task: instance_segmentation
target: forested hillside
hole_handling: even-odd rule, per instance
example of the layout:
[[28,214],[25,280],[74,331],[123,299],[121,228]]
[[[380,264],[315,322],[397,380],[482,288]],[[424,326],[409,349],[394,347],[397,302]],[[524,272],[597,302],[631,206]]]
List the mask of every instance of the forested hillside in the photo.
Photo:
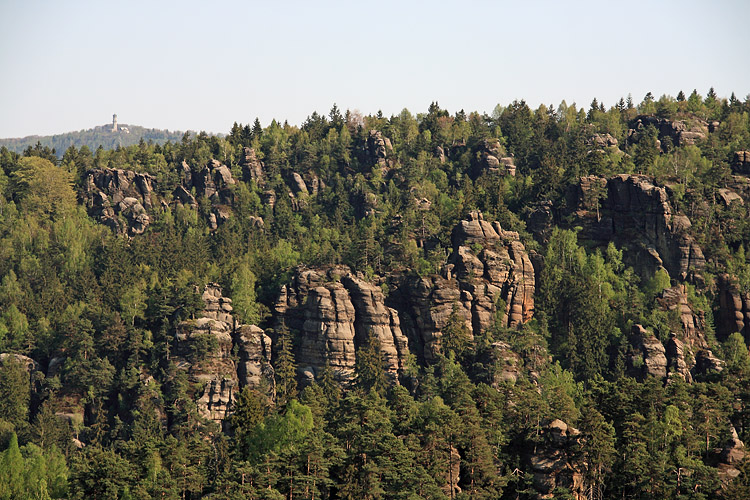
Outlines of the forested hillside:
[[79,149],[85,147],[94,152],[99,146],[108,149],[131,146],[137,144],[142,140],[159,144],[163,144],[168,141],[176,142],[182,138],[184,132],[156,129],[124,124],[126,125],[119,125],[117,130],[113,130],[113,125],[98,126],[90,129],[48,136],[40,136],[36,135],[20,138],[14,138],[0,139],[0,147],[4,147],[13,152],[27,154],[28,149],[44,147],[50,148],[60,157],[71,145]]
[[59,159],[49,146],[30,147],[22,154],[0,149],[0,451],[0,498],[193,499],[496,499],[500,498],[651,499],[750,499],[750,467],[743,444],[750,439],[750,213],[750,99],[718,98],[712,88],[707,95],[647,96],[639,103],[624,99],[608,108],[594,100],[588,109],[565,104],[531,109],[523,100],[497,107],[491,115],[443,110],[434,102],[425,113],[365,116],[333,107],[326,117],[315,112],[302,124],[235,124],[227,136],[187,135],[162,144],[150,140],[111,149],[70,146]]

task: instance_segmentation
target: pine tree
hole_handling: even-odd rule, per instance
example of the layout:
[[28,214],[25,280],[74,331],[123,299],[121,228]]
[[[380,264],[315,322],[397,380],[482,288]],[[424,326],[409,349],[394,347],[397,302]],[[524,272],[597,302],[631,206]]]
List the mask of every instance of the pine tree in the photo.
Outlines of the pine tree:
[[297,397],[297,369],[294,356],[293,348],[292,335],[285,323],[282,325],[278,332],[278,353],[276,359],[275,373],[276,375],[276,404],[282,407],[291,400]]

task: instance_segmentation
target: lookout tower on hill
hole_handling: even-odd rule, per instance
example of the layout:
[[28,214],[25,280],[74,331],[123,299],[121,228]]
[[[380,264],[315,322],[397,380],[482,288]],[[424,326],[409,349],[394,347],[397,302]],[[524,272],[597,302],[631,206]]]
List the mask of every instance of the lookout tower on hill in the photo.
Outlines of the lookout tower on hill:
[[116,132],[118,131],[117,116],[116,114],[113,114],[113,121],[112,128],[112,132]]

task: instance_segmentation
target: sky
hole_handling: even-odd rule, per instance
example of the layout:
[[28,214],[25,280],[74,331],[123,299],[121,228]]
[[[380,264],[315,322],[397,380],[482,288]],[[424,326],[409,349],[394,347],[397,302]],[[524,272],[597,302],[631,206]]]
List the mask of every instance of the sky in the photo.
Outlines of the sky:
[[742,100],[750,93],[750,4],[747,0],[551,1],[536,0],[496,1],[256,1],[158,1],[0,0],[0,138],[47,135],[85,129],[111,122],[113,112],[121,123],[157,128],[228,133],[233,123],[252,123],[257,116],[265,127],[273,119],[299,125],[314,111],[327,115],[332,105],[369,114],[381,110],[388,117],[406,108],[415,114],[425,112],[432,101],[452,112],[460,110],[491,113],[496,105],[523,99],[535,108],[541,104],[576,103],[587,108],[594,97],[608,106],[631,93],[636,104],[650,91],[656,97],[697,90],[704,96],[712,86],[721,98],[734,93]]

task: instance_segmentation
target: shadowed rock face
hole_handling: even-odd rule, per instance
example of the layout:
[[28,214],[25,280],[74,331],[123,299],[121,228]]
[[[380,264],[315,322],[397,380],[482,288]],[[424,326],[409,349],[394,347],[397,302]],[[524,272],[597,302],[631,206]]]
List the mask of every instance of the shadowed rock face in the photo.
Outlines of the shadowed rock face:
[[257,185],[261,187],[265,185],[265,181],[263,173],[263,163],[259,160],[258,160],[254,149],[249,147],[244,147],[242,156],[239,163],[242,168],[242,176],[244,181],[247,182],[254,181]]
[[380,287],[353,275],[347,267],[339,266],[321,270],[298,268],[291,283],[282,287],[275,309],[277,323],[284,323],[298,334],[296,358],[300,372],[306,377],[317,377],[328,362],[338,380],[346,384],[353,379],[358,348],[374,339],[378,342],[383,353],[387,373],[394,382],[398,382],[398,376],[403,374],[408,353],[408,343],[401,331],[398,312],[385,306],[385,298]]
[[721,338],[727,338],[731,333],[738,332],[742,333],[747,342],[750,337],[750,294],[741,292],[739,285],[736,279],[726,273],[718,276],[717,282],[719,291],[719,317],[717,322],[718,332]]
[[705,259],[702,251],[689,234],[691,223],[687,217],[673,212],[666,189],[655,185],[649,177],[623,174],[606,179],[601,177],[591,176],[581,178],[580,183],[568,192],[567,206],[575,207],[571,214],[575,217],[574,225],[582,226],[580,238],[599,242],[604,245],[613,240],[618,246],[630,247],[629,255],[639,273],[651,275],[656,268],[663,267],[674,277],[683,280],[695,273],[699,273],[705,266]]
[[541,443],[535,448],[536,452],[531,455],[530,462],[533,472],[533,486],[537,493],[536,498],[552,498],[555,488],[567,488],[575,499],[580,500],[586,499],[586,487],[583,472],[583,465],[577,451],[582,439],[580,432],[559,419],[554,419],[543,428],[541,434]]

